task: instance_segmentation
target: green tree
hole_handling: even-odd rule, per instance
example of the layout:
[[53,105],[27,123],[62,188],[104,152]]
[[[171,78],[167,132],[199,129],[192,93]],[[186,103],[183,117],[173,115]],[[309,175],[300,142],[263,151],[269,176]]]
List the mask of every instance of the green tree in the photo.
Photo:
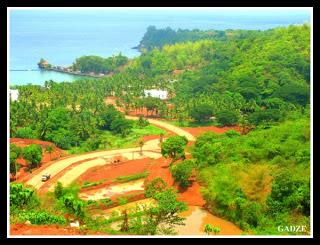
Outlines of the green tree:
[[161,144],[161,154],[166,158],[171,158],[172,160],[170,164],[171,167],[172,163],[179,159],[184,159],[185,157],[185,148],[188,142],[187,138],[184,136],[171,136]]
[[26,207],[33,208],[39,204],[39,201],[35,194],[35,192],[33,189],[24,187],[23,184],[19,183],[10,183],[10,207],[17,208],[22,208]]
[[139,142],[140,150],[140,154],[142,154],[142,148],[144,144],[144,140],[142,138]]
[[285,84],[277,89],[272,96],[280,98],[284,100],[295,104],[299,104],[303,106],[307,105],[309,102],[310,91],[308,87],[306,86],[297,85],[293,84]]
[[200,104],[193,107],[190,113],[190,116],[198,122],[204,122],[209,120],[213,115],[213,111],[209,104]]
[[39,168],[42,158],[42,149],[40,145],[34,144],[32,144],[24,148],[23,149],[22,154],[24,159],[30,163],[31,164],[30,166],[31,168],[35,168],[35,167]]
[[221,111],[216,114],[216,118],[218,122],[224,126],[228,126],[235,125],[238,121],[238,116],[236,112],[225,110],[226,111]]
[[153,197],[157,202],[156,204],[145,208],[144,213],[144,217],[138,216],[134,223],[132,229],[134,233],[146,235],[167,234],[174,234],[174,227],[177,225],[184,225],[185,218],[180,217],[179,214],[180,213],[187,210],[187,205],[183,202],[177,201],[176,192],[172,189],[168,189],[161,192],[156,193]]
[[268,109],[266,110],[262,110],[251,113],[247,118],[249,123],[254,125],[258,125],[264,123],[276,122],[281,120],[282,118],[283,120],[283,114],[280,110],[274,109]]
[[191,183],[190,178],[192,174],[193,167],[194,165],[192,160],[184,160],[182,162],[172,166],[171,167],[170,169],[173,177],[176,182],[183,188],[184,188],[188,187]]
[[51,161],[51,155],[54,150],[54,148],[50,145],[46,145],[45,150],[48,154],[49,153],[50,159]]
[[14,175],[16,177],[18,169],[19,171],[19,166],[16,161],[22,154],[22,149],[14,144],[10,144],[10,173]]
[[111,124],[110,129],[111,127],[112,132],[122,135],[124,137],[128,135],[131,131],[132,127],[132,125],[131,121],[127,120],[123,118],[116,118]]
[[65,193],[64,189],[61,182],[58,181],[56,187],[55,185],[54,194],[57,199],[60,199]]
[[145,195],[147,198],[152,197],[156,194],[160,192],[162,192],[166,189],[167,185],[167,184],[162,178],[158,177],[154,179],[148,184],[147,185],[145,189]]

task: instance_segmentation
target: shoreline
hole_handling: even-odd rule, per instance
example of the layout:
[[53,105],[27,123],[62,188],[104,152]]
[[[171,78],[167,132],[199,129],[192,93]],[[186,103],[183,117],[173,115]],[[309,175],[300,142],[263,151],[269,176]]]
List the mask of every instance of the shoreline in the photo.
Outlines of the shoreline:
[[47,68],[39,68],[41,72],[42,71],[52,71],[68,74],[78,76],[84,76],[96,78],[101,78],[106,77],[110,74],[101,75],[97,75],[85,73],[78,72],[72,71],[67,71],[62,69],[56,68],[51,68],[45,67]]

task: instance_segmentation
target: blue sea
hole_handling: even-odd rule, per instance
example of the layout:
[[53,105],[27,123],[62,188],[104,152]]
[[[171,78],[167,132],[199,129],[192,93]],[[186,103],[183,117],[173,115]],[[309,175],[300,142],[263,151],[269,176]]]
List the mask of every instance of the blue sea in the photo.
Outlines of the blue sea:
[[10,56],[9,68],[10,70],[8,82],[12,85],[29,84],[43,84],[45,80],[64,81],[71,81],[80,78],[75,76],[50,71],[40,71],[37,67],[40,58],[44,58],[52,64],[65,66],[71,65],[76,58],[85,55],[95,55],[107,57],[120,52],[130,58],[138,56],[140,52],[131,48],[138,45],[148,26],[153,25],[159,28],[170,27],[174,29],[198,29],[203,30],[214,29],[218,30],[233,29],[240,29],[263,30],[281,26],[287,26],[291,24],[302,24],[310,21],[310,9],[304,9],[245,9],[241,8],[237,9],[187,8],[180,9],[176,8],[170,9],[128,8],[124,9],[116,8],[92,9],[88,8],[68,9],[11,9],[9,17],[10,25],[9,30]]

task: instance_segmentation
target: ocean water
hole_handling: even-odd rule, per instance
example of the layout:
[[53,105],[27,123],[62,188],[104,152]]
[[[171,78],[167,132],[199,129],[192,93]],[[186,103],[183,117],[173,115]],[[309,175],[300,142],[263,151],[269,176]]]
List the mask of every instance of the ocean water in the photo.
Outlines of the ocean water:
[[120,52],[130,58],[138,56],[140,52],[131,48],[138,45],[148,26],[153,25],[159,28],[169,27],[176,29],[199,29],[203,30],[212,29],[220,30],[231,29],[258,29],[263,30],[281,26],[310,22],[310,9],[301,9],[251,10],[241,8],[234,10],[202,8],[172,9],[116,9],[112,8],[102,9],[95,9],[80,9],[28,9],[11,9],[9,17],[10,24],[9,29],[9,41],[10,45],[9,66],[10,71],[8,82],[12,85],[32,83],[33,84],[43,84],[45,80],[64,81],[72,81],[80,77],[54,72],[46,72],[38,70],[37,64],[41,58],[45,58],[51,63],[57,65],[71,65],[74,60],[83,55],[96,55],[106,57]]

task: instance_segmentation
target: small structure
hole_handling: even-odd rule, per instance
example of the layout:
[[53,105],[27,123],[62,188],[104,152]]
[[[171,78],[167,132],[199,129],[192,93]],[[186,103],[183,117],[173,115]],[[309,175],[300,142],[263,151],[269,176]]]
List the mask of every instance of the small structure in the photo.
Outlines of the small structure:
[[19,91],[15,89],[9,89],[10,100],[11,99],[13,101],[17,101],[19,96]]
[[164,90],[160,90],[152,89],[150,90],[144,90],[144,92],[145,96],[149,96],[157,98],[164,100],[168,98],[168,92]]
[[48,61],[43,59],[42,57],[39,63],[38,62],[38,66],[40,69],[44,69],[49,67],[49,65]]

